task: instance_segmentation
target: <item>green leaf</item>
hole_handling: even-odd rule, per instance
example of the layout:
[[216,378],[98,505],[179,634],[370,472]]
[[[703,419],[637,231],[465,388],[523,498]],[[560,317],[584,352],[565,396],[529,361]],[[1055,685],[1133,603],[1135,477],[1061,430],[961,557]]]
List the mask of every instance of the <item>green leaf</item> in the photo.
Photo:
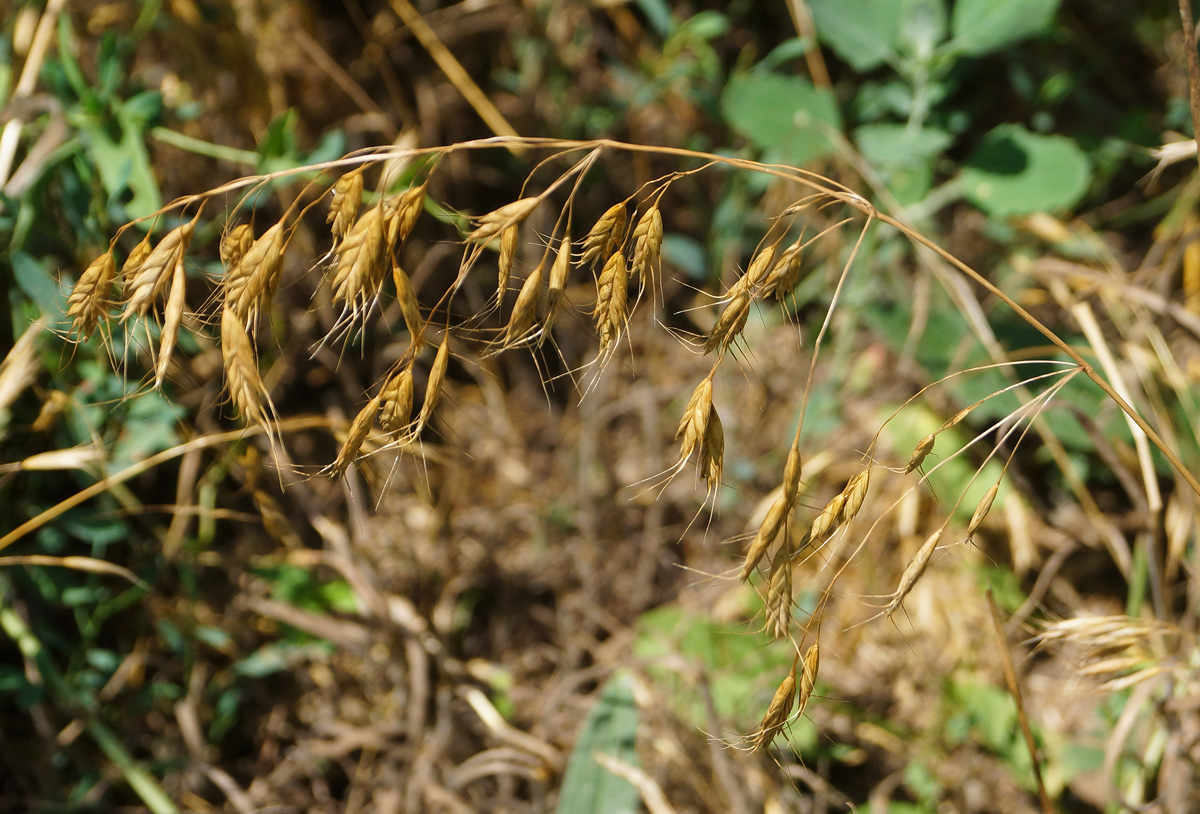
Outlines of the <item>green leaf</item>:
[[597,753],[608,755],[630,765],[637,766],[635,746],[638,723],[638,713],[632,693],[632,679],[626,674],[617,674],[606,684],[600,699],[587,718],[579,735],[568,762],[556,810],[557,814],[634,814],[640,810],[640,794],[632,784],[603,768],[594,758]]
[[998,50],[1032,36],[1046,29],[1054,18],[1060,0],[956,0],[952,16],[952,38],[947,48],[969,55],[979,55]]
[[10,260],[16,284],[24,294],[38,306],[42,314],[54,320],[62,317],[66,309],[66,298],[59,284],[42,263],[27,253],[18,250],[10,252]]
[[890,0],[810,0],[809,4],[818,36],[856,71],[865,72],[895,58],[895,37],[900,28],[903,4]]
[[828,130],[841,130],[841,118],[835,101],[830,91],[815,88],[809,80],[763,72],[738,75],[732,78],[726,87],[721,100],[723,115],[732,128],[779,160],[798,166],[802,166],[833,151],[833,145],[826,134]]
[[919,60],[924,61],[932,54],[936,46],[942,42],[946,35],[947,21],[947,12],[945,0],[907,0],[900,4],[904,9],[900,30],[900,43],[902,50],[911,53]]
[[1087,157],[1075,142],[1065,137],[1034,134],[1017,124],[1005,124],[990,131],[968,159],[960,176],[966,197],[991,216],[1006,216],[1067,209],[1082,199],[1090,183],[1091,171]]
[[913,130],[901,124],[882,123],[864,125],[855,130],[855,139],[864,157],[873,164],[891,166],[915,166],[940,154],[953,143],[953,135],[937,128],[921,128]]

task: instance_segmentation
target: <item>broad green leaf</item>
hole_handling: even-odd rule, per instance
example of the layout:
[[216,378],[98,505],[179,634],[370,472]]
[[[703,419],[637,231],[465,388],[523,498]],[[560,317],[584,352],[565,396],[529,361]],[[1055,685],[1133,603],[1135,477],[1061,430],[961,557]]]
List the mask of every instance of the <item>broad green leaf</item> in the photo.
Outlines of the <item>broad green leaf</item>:
[[16,284],[24,294],[38,306],[42,314],[55,320],[63,316],[66,309],[66,298],[60,286],[43,263],[23,251],[16,250],[10,253],[10,260]]
[[947,15],[946,0],[906,0],[902,5],[904,9],[902,22],[899,30],[901,48],[921,60],[926,59],[945,38],[947,26]]
[[968,159],[960,175],[966,197],[991,216],[1007,216],[1068,209],[1081,199],[1090,184],[1091,170],[1087,157],[1074,141],[1064,137],[1034,134],[1017,124],[1005,124],[989,132]]
[[938,155],[950,146],[954,137],[945,131],[934,128],[923,128],[911,130],[900,123],[865,124],[855,130],[855,139],[864,157],[873,164],[889,166],[909,166],[921,163]]
[[641,798],[635,786],[602,767],[594,758],[597,753],[608,755],[631,765],[638,765],[635,747],[638,724],[638,713],[632,691],[632,680],[628,674],[618,674],[607,682],[598,702],[586,719],[569,759],[556,809],[557,814],[634,814],[640,810]]
[[723,114],[731,127],[777,159],[798,166],[802,166],[831,152],[833,147],[826,133],[830,130],[840,130],[841,120],[835,100],[827,90],[815,88],[809,80],[763,72],[738,75],[732,78],[723,93],[721,103]]
[[1052,21],[1060,0],[956,0],[952,16],[952,37],[948,48],[969,55],[979,55],[998,50],[1032,36],[1046,29]]
[[808,0],[818,37],[858,72],[870,71],[895,57],[895,40],[900,27],[904,5],[894,0]]

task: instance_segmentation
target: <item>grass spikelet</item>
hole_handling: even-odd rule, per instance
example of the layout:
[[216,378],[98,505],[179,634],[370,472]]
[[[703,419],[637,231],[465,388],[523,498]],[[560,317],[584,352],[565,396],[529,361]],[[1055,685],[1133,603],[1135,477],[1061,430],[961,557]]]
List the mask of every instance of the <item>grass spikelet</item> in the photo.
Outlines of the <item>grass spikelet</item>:
[[930,433],[919,441],[909,459],[903,474],[909,474],[921,466],[928,455],[934,447],[936,439],[936,433]]
[[796,439],[791,446],[785,466],[782,488],[782,494],[789,502],[789,508],[795,504],[800,492],[802,473],[802,460],[799,448],[798,439]]
[[362,165],[344,174],[333,186],[330,207],[326,222],[332,224],[331,232],[336,242],[346,236],[357,215],[362,197],[364,185],[363,174],[366,165]]
[[711,412],[706,426],[702,444],[699,465],[701,478],[707,482],[709,492],[713,493],[720,483],[723,470],[723,457],[725,449],[723,427],[718,412],[713,408]]
[[393,250],[404,243],[417,221],[424,206],[427,183],[411,188],[390,198],[384,203],[386,226],[387,245],[389,250]]
[[185,268],[181,255],[174,267],[167,301],[164,312],[164,320],[160,338],[159,352],[155,370],[155,388],[161,390],[163,382],[166,376],[181,324],[185,306],[186,279]]
[[765,606],[768,629],[776,639],[785,636],[791,618],[792,598],[792,576],[791,553],[786,544],[778,550],[772,562],[769,576]]
[[340,449],[336,459],[329,469],[331,474],[335,476],[343,474],[358,455],[370,432],[371,427],[380,408],[381,396],[377,396],[369,401],[360,411],[351,424],[345,441]]
[[[246,325],[248,330],[253,331],[258,315],[268,310],[281,277],[283,258],[284,233],[282,221],[271,226],[259,239],[254,240],[225,278],[225,306],[234,312]],[[249,236],[251,232],[242,233]]]
[[466,239],[468,243],[482,243],[496,236],[506,229],[522,222],[531,214],[540,202],[540,198],[536,197],[523,198],[501,207],[476,219],[476,229],[470,233]]
[[884,611],[884,615],[891,617],[924,573],[934,551],[944,532],[944,528],[940,528],[928,537],[912,560],[908,563],[897,588]]
[[626,210],[625,203],[621,202],[610,207],[595,224],[584,239],[581,262],[586,265],[593,265],[599,260],[604,260],[606,267],[623,241],[626,221]]
[[381,408],[379,415],[380,426],[388,433],[395,435],[409,424],[414,398],[414,377],[411,365],[406,365],[387,382],[380,393]]
[[190,221],[168,232],[137,267],[130,277],[124,280],[126,302],[121,321],[125,321],[132,316],[144,316],[157,296],[171,279],[175,265],[182,262],[187,251],[195,228],[195,221]]
[[818,673],[820,656],[819,647],[819,642],[814,642],[805,653],[802,671],[799,682],[796,716],[801,716],[815,688],[815,681]]
[[870,469],[869,467],[853,475],[843,490],[844,500],[841,509],[840,519],[844,522],[849,522],[857,515],[865,499],[869,483]]
[[530,274],[523,283],[516,300],[505,331],[504,346],[512,346],[526,338],[536,319],[538,302],[543,274],[543,265],[539,264]]
[[447,335],[439,347],[429,373],[426,387],[425,396],[418,422],[418,432],[427,425],[439,400],[447,371],[449,359],[449,339]]
[[990,510],[999,488],[999,482],[992,485],[987,491],[977,506],[968,525],[967,535],[967,539],[971,539],[974,535],[986,517]]
[[266,414],[263,407],[264,401],[269,405],[265,388],[258,370],[252,343],[241,319],[230,309],[223,307],[221,321],[221,347],[227,387],[231,401],[243,420],[266,426]]
[[773,244],[765,247],[753,257],[744,276],[750,287],[758,286],[765,278],[773,263],[777,247]]
[[796,697],[797,686],[796,673],[800,655],[796,655],[788,674],[777,689],[756,731],[747,738],[751,751],[767,748],[791,717],[791,713]]
[[130,252],[121,268],[119,278],[124,281],[132,279],[153,249],[153,245],[150,234],[148,232],[143,238]]
[[763,296],[771,296],[777,300],[782,300],[792,293],[799,279],[802,265],[801,240],[798,241],[783,251],[764,279],[762,285]]
[[497,302],[501,302],[507,290],[508,282],[514,266],[519,245],[519,224],[513,224],[502,231],[500,241],[498,265]]
[[383,280],[386,247],[384,237],[384,206],[378,205],[370,208],[353,226],[338,247],[332,282],[334,304],[344,303],[353,316],[375,297]]
[[253,228],[248,224],[243,223],[237,225],[226,231],[221,240],[219,248],[219,256],[228,274],[232,272],[239,264],[254,242]]
[[704,352],[709,353],[716,349],[723,353],[742,331],[749,316],[751,301],[751,296],[748,290],[743,289],[735,292],[730,299],[707,336],[704,345]]
[[713,386],[711,373],[693,391],[677,429],[675,439],[681,441],[681,448],[679,458],[681,462],[688,459],[697,446],[702,443],[706,435],[709,418],[713,414],[712,399]]
[[558,253],[551,267],[548,282],[547,311],[547,326],[551,321],[554,314],[564,295],[569,274],[572,248],[569,236],[565,236],[561,240]]
[[660,257],[664,233],[662,215],[656,204],[646,211],[639,219],[632,233],[634,244],[631,271],[634,276],[647,274]]
[[627,314],[628,278],[625,258],[623,254],[615,253],[607,261],[599,278],[597,302],[593,314],[597,321],[597,330],[600,341],[600,355],[605,356],[619,338]]
[[763,521],[760,525],[746,553],[741,575],[743,581],[749,578],[765,554],[778,538],[784,527],[792,507],[785,494],[781,494],[771,505]]
[[423,337],[423,322],[417,297],[409,277],[399,265],[393,264],[392,275],[396,290],[397,297],[406,327],[415,345],[419,337]]
[[68,298],[67,316],[73,320],[72,331],[82,339],[87,339],[95,329],[101,319],[107,315],[109,307],[109,293],[116,275],[116,263],[111,249],[92,261],[75,283]]
[[831,499],[812,523],[809,534],[809,542],[815,546],[820,544],[828,538],[837,528],[841,519],[846,498],[846,492],[843,491]]

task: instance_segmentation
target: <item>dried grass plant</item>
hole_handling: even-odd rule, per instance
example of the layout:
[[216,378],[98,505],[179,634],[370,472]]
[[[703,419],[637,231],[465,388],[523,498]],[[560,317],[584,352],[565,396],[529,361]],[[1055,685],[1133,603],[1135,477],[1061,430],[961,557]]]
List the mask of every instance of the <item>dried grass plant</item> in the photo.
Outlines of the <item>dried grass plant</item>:
[[[323,206],[329,249],[312,266],[317,298],[335,309],[325,343],[349,343],[370,318],[381,318],[380,299],[395,296],[402,319],[388,329],[406,335],[407,347],[339,435],[340,449],[323,474],[340,477],[383,449],[417,456],[448,384],[451,358],[554,349],[556,326],[570,312],[593,323],[596,342],[591,360],[564,373],[585,400],[611,366],[637,354],[632,332],[672,322],[663,312],[663,241],[672,219],[666,191],[690,173],[733,171],[766,175],[774,182],[770,200],[782,201],[744,272],[690,315],[701,328],[689,335],[675,327],[679,353],[711,356],[711,369],[691,390],[677,424],[678,453],[664,471],[646,478],[661,487],[693,465],[714,507],[728,451],[721,416],[753,410],[751,405],[717,398],[713,381],[723,366],[754,363],[747,327],[756,311],[787,300],[805,272],[806,259],[826,241],[842,240],[826,310],[818,333],[797,343],[794,393],[802,417],[847,284],[870,228],[896,229],[948,271],[984,291],[1045,337],[1056,355],[1041,361],[1007,359],[993,344],[993,366],[1011,379],[1004,391],[1025,395],[1026,406],[977,435],[972,445],[991,444],[1006,468],[1018,444],[1029,432],[1042,433],[1038,417],[1061,387],[1079,375],[1087,378],[1126,414],[1137,435],[1169,460],[1183,486],[1200,495],[1200,485],[1162,436],[1082,354],[987,278],[845,185],[805,170],[691,151],[613,142],[499,137],[427,149],[384,148],[317,165],[242,179],[175,201],[154,216],[150,225],[179,224],[126,249],[122,234],[80,275],[69,300],[73,334],[81,340],[98,330],[109,336],[119,324],[162,318],[153,379],[161,388],[171,377],[178,332],[216,323],[228,401],[240,420],[273,437],[284,437],[260,363],[273,296],[279,287],[292,224]],[[875,531],[904,499],[865,510],[884,479],[908,479],[900,491],[911,492],[965,449],[952,450],[929,466],[939,436],[971,415],[975,403],[923,437],[907,457],[889,463],[878,431],[843,488],[818,507],[807,505],[803,461],[809,433],[802,419],[793,437],[778,439],[787,459],[761,520],[742,543],[742,564],[722,578],[752,582],[763,599],[767,629],[794,644],[796,657],[757,729],[743,741],[748,748],[764,748],[809,704],[816,681],[823,610],[847,568],[886,543]],[[286,177],[315,178],[265,230],[248,222],[226,223],[220,249],[225,271],[211,302],[188,314],[184,270],[200,214],[207,202],[255,192]],[[459,217],[469,202],[435,200],[439,163],[449,156],[507,149],[537,161],[518,199],[490,211]],[[979,532],[1001,484],[991,484],[964,530],[951,521],[962,495],[950,496],[945,519],[918,547],[897,583],[865,621],[898,613],[938,552]],[[612,201],[592,225],[581,225],[583,180],[629,153],[677,162],[681,169],[629,191],[626,200]],[[461,257],[445,292],[424,300],[404,268],[403,246],[419,220],[436,218],[444,240],[461,245]],[[387,166],[414,162],[424,170],[421,180],[408,189],[391,190]],[[815,611],[797,615],[793,597],[800,583],[821,595]],[[484,307],[464,305],[468,284],[489,293]],[[592,294],[579,302],[569,293],[586,287]],[[545,233],[530,227],[532,222],[551,224]],[[888,421],[905,421],[904,407]],[[128,253],[117,275],[117,257]]]

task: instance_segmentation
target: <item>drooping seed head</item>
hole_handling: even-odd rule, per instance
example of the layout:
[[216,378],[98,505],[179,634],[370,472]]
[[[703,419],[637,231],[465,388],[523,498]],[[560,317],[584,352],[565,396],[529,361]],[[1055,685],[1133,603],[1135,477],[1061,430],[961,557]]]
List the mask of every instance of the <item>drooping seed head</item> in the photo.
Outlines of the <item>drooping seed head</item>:
[[352,462],[356,459],[363,444],[369,435],[371,427],[380,408],[381,398],[377,395],[366,404],[352,422],[345,441],[340,449],[337,457],[331,467],[331,473],[336,476],[344,473]]
[[631,270],[635,276],[645,274],[655,265],[660,257],[664,234],[662,216],[656,204],[646,211],[639,219],[633,231],[634,249]]
[[409,424],[414,398],[414,377],[411,365],[406,365],[387,382],[380,393],[381,408],[379,416],[380,427],[394,436]]
[[357,216],[362,197],[364,184],[363,175],[365,164],[344,174],[333,186],[327,222],[332,224],[331,231],[335,240],[340,240],[346,235]]
[[414,187],[391,197],[384,203],[387,247],[390,251],[403,244],[415,225],[424,207],[427,183]]
[[528,333],[532,327],[537,317],[537,307],[543,274],[542,269],[544,264],[539,264],[530,274],[523,283],[515,303],[505,331],[504,345],[511,345],[522,340]]
[[626,210],[625,203],[621,202],[610,207],[595,224],[584,239],[582,259],[583,264],[593,265],[601,259],[607,263],[620,246],[624,237],[626,221]]
[[752,259],[747,269],[745,277],[751,287],[759,285],[763,280],[772,266],[776,251],[776,245],[772,244],[765,247],[756,255]]
[[144,316],[157,296],[171,279],[176,263],[181,262],[186,254],[194,231],[195,221],[193,220],[178,227],[167,233],[138,266],[130,278],[124,281],[125,309],[121,317],[122,323],[133,316]]
[[733,295],[721,313],[713,327],[705,339],[704,352],[708,353],[716,349],[723,353],[741,333],[745,326],[750,312],[751,302],[751,294],[745,290],[738,290]]
[[110,304],[109,297],[116,274],[116,267],[112,248],[91,262],[75,283],[68,298],[67,316],[73,320],[72,331],[82,339],[86,339],[94,330],[101,319],[107,316]]
[[425,396],[419,419],[419,424],[422,428],[427,425],[439,400],[448,367],[449,357],[449,337],[445,336],[439,348],[432,363],[426,386]]
[[222,237],[219,248],[219,254],[227,274],[231,273],[238,265],[243,257],[253,244],[254,236],[252,227],[248,224],[242,223],[227,230]]
[[802,461],[797,439],[790,448],[784,471],[784,475],[782,487],[782,494],[788,501],[790,506],[794,506],[800,492],[802,473]]
[[221,327],[221,348],[226,377],[226,384],[231,401],[243,420],[265,426],[266,416],[263,405],[266,400],[266,390],[259,373],[252,343],[241,318],[229,308],[222,308]]
[[514,265],[519,246],[519,224],[514,224],[502,230],[500,242],[498,265],[498,298],[502,299],[507,289],[508,282]]
[[714,407],[710,413],[703,438],[699,463],[700,475],[708,484],[711,491],[720,484],[723,471],[723,460],[725,446],[723,429],[719,414]]
[[944,526],[936,531],[928,537],[912,560],[908,563],[897,588],[884,612],[889,617],[897,610],[925,571],[935,549],[944,531]]
[[522,222],[529,217],[540,202],[539,197],[526,197],[505,205],[476,219],[476,228],[467,238],[468,243],[483,243],[500,234],[504,229]]
[[358,219],[338,247],[332,278],[333,299],[334,305],[344,303],[352,312],[356,312],[370,302],[378,293],[386,274],[385,258],[386,248],[384,229],[384,208],[380,205],[372,207]]
[[769,576],[765,606],[768,629],[776,639],[785,636],[791,619],[792,599],[792,569],[790,552],[787,546],[783,546],[777,551],[773,560]]
[[832,498],[814,520],[810,528],[809,539],[812,545],[818,545],[828,538],[838,527],[846,497],[844,490]]
[[865,499],[869,483],[870,466],[854,475],[846,485],[843,492],[845,498],[842,506],[840,519],[844,522],[848,522],[856,517]]
[[760,525],[747,551],[741,574],[742,581],[747,580],[763,557],[778,538],[784,528],[791,509],[789,504],[784,495],[780,495],[772,503],[763,521]]
[[705,377],[693,391],[686,406],[674,438],[681,441],[681,449],[680,460],[686,460],[705,436],[708,420],[713,411],[712,404],[713,383],[711,377]]
[[771,296],[780,301],[790,295],[799,280],[802,264],[801,239],[783,251],[763,281],[762,290],[764,296]]
[[601,354],[606,353],[619,338],[627,315],[628,299],[628,277],[624,254],[616,253],[609,258],[603,269],[598,281],[597,300],[593,316],[596,318],[599,337]]
[[160,343],[155,372],[155,388],[160,390],[168,372],[170,361],[180,328],[185,306],[186,276],[182,255],[177,261],[173,270],[171,285],[164,311],[164,320],[160,338]]
[[794,660],[788,674],[778,687],[756,731],[746,739],[752,750],[760,750],[768,747],[790,718],[796,695],[797,686],[796,673],[799,655]]
[[916,446],[904,470],[904,474],[908,474],[920,467],[925,459],[934,447],[936,439],[936,433],[930,433],[920,440]]
[[[283,262],[284,232],[282,222],[277,222],[243,251],[238,262],[224,278],[225,304],[246,323],[248,329],[252,330],[259,314],[269,309],[280,280]],[[253,238],[247,226],[244,235]]]
[[416,342],[418,337],[424,336],[422,330],[424,323],[421,315],[419,303],[415,291],[408,275],[399,265],[394,264],[392,268],[392,275],[397,293],[397,297],[406,326],[411,338]]
[[148,232],[143,238],[130,252],[121,268],[119,278],[126,283],[134,277],[153,249],[151,236]]
[[967,535],[968,539],[972,538],[986,517],[991,508],[999,488],[999,482],[995,482],[987,491],[984,496],[980,501],[975,510],[968,526]]

